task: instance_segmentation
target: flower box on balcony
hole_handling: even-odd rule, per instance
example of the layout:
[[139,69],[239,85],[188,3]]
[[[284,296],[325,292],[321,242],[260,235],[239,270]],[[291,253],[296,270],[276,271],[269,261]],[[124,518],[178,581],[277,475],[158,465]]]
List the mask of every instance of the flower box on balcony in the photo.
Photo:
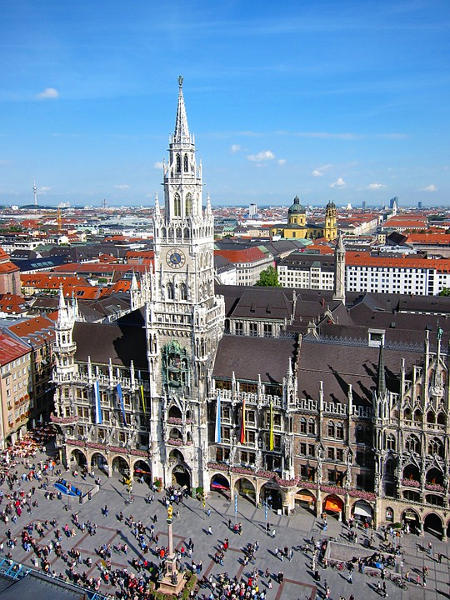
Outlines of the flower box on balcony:
[[425,485],[425,489],[429,490],[429,491],[444,492],[444,487],[438,484],[432,484],[426,483]]
[[402,485],[409,487],[411,487],[420,488],[420,482],[415,480],[409,479],[403,479],[402,481]]
[[167,441],[168,444],[171,445],[179,446],[183,445],[183,441],[179,439],[171,438],[170,437]]

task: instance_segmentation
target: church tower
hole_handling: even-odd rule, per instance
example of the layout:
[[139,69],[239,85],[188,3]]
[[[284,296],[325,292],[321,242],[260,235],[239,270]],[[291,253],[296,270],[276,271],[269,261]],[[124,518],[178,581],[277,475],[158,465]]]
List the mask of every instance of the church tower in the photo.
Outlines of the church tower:
[[190,134],[183,94],[183,80],[180,76],[177,109],[174,133],[170,136],[168,162],[163,165],[164,215],[156,199],[153,222],[154,232],[154,270],[149,279],[148,301],[145,310],[151,405],[150,434],[153,477],[160,477],[166,486],[174,483],[196,487],[205,485],[208,456],[207,403],[210,386],[209,379],[224,325],[224,299],[214,295],[214,223],[209,197],[204,210],[202,204],[202,168],[196,163],[194,135]]
[[345,249],[341,233],[338,238],[335,250],[335,262],[334,283],[334,287],[333,300],[339,300],[345,304]]
[[326,207],[325,220],[324,235],[325,239],[329,241],[336,239],[337,235],[337,228],[336,224],[337,218],[337,213],[336,206],[334,202],[329,202]]

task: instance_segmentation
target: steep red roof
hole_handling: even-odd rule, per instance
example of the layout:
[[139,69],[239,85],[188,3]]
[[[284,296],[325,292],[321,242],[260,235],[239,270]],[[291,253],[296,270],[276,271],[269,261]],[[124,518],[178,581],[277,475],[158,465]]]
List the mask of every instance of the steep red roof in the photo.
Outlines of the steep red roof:
[[450,259],[429,259],[419,258],[412,256],[389,257],[383,256],[372,256],[368,253],[346,251],[346,265],[355,266],[399,267],[408,268],[435,269],[442,272],[450,272]]
[[19,267],[11,262],[4,262],[0,263],[0,274],[11,273],[15,272],[20,271]]
[[11,314],[20,314],[27,311],[27,306],[22,296],[8,293],[0,295],[0,312]]
[[233,263],[237,263],[256,262],[266,258],[267,255],[263,252],[257,247],[253,247],[240,250],[226,250],[222,249],[218,250],[215,250],[215,254],[223,257]]
[[0,366],[6,365],[15,360],[25,355],[30,352],[30,348],[23,343],[17,340],[3,331],[0,331]]
[[46,316],[37,316],[39,317],[34,317],[10,326],[9,330],[13,333],[22,338],[30,337],[31,341],[39,344],[54,340],[54,322]]
[[450,245],[450,234],[440,233],[412,233],[408,234],[406,242],[413,243],[421,244],[440,245]]

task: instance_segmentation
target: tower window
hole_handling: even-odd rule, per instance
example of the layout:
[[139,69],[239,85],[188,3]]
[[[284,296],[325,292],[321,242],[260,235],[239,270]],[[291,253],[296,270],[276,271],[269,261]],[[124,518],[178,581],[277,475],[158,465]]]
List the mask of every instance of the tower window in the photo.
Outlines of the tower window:
[[192,214],[192,197],[191,193],[188,193],[186,197],[185,209],[186,215],[187,216],[193,215]]
[[184,156],[184,172],[188,172],[189,166],[188,160],[188,156],[186,153]]
[[179,154],[177,154],[176,159],[176,172],[179,173],[181,172],[181,158]]
[[180,197],[178,193],[176,193],[174,197],[174,216],[179,217],[181,216],[181,201]]

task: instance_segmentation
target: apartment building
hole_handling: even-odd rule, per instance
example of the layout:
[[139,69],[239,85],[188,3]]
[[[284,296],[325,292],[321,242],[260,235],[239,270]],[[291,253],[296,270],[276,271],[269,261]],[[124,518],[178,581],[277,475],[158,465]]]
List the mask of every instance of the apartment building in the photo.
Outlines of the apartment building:
[[[437,295],[445,288],[450,287],[450,259],[428,259],[411,256],[388,257],[381,255],[374,256],[366,252],[347,252],[345,254],[345,290],[351,292],[378,292],[421,295]],[[334,290],[334,281],[335,259],[331,256],[310,255],[299,253],[294,253],[279,262],[277,267],[280,285],[292,288]]]
[[14,443],[25,433],[30,410],[31,368],[30,357],[32,348],[4,332],[0,332],[0,403],[1,409],[0,448],[4,448],[10,443]]

